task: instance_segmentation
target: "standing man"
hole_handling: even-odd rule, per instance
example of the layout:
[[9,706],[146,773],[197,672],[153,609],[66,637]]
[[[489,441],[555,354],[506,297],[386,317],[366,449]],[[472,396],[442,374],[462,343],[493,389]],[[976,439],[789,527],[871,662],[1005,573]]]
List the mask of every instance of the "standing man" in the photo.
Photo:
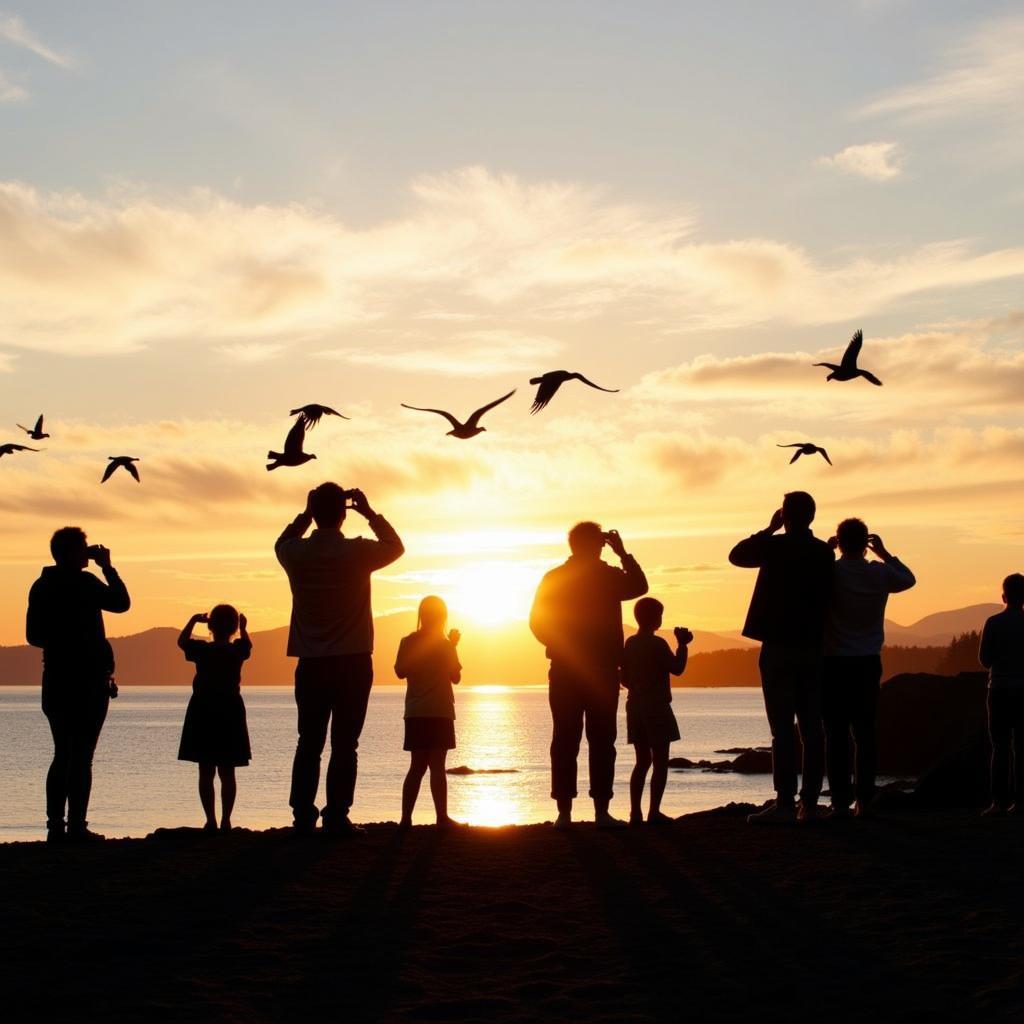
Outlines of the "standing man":
[[[855,791],[857,817],[867,816],[874,795],[876,766],[876,715],[882,673],[881,652],[884,641],[884,618],[889,595],[910,589],[916,582],[913,572],[887,550],[880,537],[870,533],[862,520],[853,518],[842,520],[829,544],[841,553],[834,567],[834,579],[826,623],[824,652],[823,709],[827,748],[827,766],[833,818],[848,818]],[[851,731],[855,746],[855,788],[851,789],[849,753]],[[879,561],[868,561],[865,554],[870,550]]]
[[[765,809],[748,817],[751,824],[773,824],[816,820],[823,775],[824,743],[821,709],[821,686],[824,620],[830,594],[834,559],[828,544],[814,536],[810,528],[817,511],[813,497],[804,491],[785,494],[782,508],[774,512],[768,527],[735,545],[728,558],[734,566],[759,569],[742,635],[762,643],[759,661],[764,701],[772,738],[773,776],[777,799]],[[797,762],[794,717],[797,721],[803,748],[802,782],[799,810],[796,805],[797,785]]]
[[[371,573],[396,561],[404,552],[403,544],[389,522],[373,511],[361,490],[346,491],[334,483],[324,483],[309,493],[305,510],[286,528],[275,544],[275,554],[288,575],[293,600],[287,654],[298,659],[295,676],[295,694],[298,713],[298,740],[293,766],[290,800],[296,833],[312,833],[319,815],[325,832],[342,836],[361,832],[349,819],[357,773],[357,749],[372,684],[373,623],[371,605]],[[350,507],[366,518],[377,539],[345,538],[340,531]],[[326,803],[321,814],[316,806],[321,757],[330,725],[331,750],[326,783]],[[307,539],[304,535],[314,521],[317,526]]]
[[[549,662],[549,701],[554,724],[551,745],[552,797],[557,803],[556,828],[567,828],[571,823],[572,802],[577,795],[577,759],[585,723],[589,752],[590,795],[594,803],[596,824],[600,827],[617,827],[625,824],[611,816],[608,810],[613,791],[619,676],[623,647],[622,602],[645,595],[649,585],[637,561],[627,553],[617,531],[604,532],[595,522],[581,522],[567,534],[571,555],[566,562],[545,574],[537,591],[530,617],[531,632],[544,645]],[[610,566],[599,558],[605,544],[620,558],[622,569]]]
[[[65,527],[54,532],[49,546],[55,564],[44,568],[29,594],[25,636],[29,644],[43,649],[42,706],[52,733],[55,753],[46,778],[47,841],[101,841],[104,837],[88,829],[87,815],[92,783],[92,761],[114,689],[112,682],[114,655],[105,635],[103,612],[124,613],[131,605],[126,587],[111,563],[110,550],[101,546],[89,546],[84,532],[79,527]],[[105,583],[85,570],[91,559],[100,567]]]

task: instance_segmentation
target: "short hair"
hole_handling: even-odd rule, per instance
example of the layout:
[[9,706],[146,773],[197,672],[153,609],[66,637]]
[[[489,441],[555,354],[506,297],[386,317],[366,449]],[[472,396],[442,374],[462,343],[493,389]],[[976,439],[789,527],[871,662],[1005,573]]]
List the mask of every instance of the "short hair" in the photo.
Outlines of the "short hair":
[[839,547],[844,553],[861,554],[866,550],[868,543],[868,529],[865,523],[859,518],[848,518],[839,523],[836,531],[836,535]]
[[575,554],[581,553],[582,551],[595,546],[599,549],[604,545],[604,537],[602,529],[598,523],[590,521],[583,521],[576,524],[569,530],[568,539],[570,550]]
[[66,526],[55,531],[51,538],[50,545],[51,554],[56,564],[65,564],[81,552],[82,547],[87,546],[87,538],[85,533],[80,527]]
[[634,616],[638,625],[643,627],[654,624],[664,611],[664,605],[658,600],[652,597],[647,596],[639,599],[634,606]]
[[1019,604],[1024,603],[1024,575],[1018,573],[1014,573],[1007,576],[1003,582],[1003,590],[1007,603],[1014,604]]
[[797,526],[809,527],[815,518],[816,506],[814,499],[809,493],[802,491],[795,491],[784,494],[782,508],[787,520]]
[[228,604],[218,604],[209,612],[208,625],[212,634],[231,636],[239,629],[239,613],[234,607]]
[[318,527],[332,528],[337,526],[345,519],[346,491],[337,484],[332,482],[326,482],[314,489],[310,497],[310,511]]

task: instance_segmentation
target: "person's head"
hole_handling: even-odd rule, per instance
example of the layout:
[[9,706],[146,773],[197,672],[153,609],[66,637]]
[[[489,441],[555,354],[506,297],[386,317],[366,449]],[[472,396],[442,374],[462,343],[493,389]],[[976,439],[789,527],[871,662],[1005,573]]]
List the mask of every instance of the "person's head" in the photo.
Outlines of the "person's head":
[[855,558],[864,556],[867,550],[869,533],[866,524],[858,518],[848,518],[839,523],[836,530],[836,537],[840,551],[845,556]]
[[312,493],[310,499],[310,511],[318,528],[325,529],[338,529],[346,518],[346,497],[344,489],[334,482],[326,482],[317,487]]
[[598,558],[605,543],[605,536],[600,525],[590,521],[584,521],[578,523],[571,528],[568,534],[568,541],[570,549],[573,555],[585,558]]
[[52,535],[50,543],[51,554],[56,565],[63,568],[71,568],[84,569],[88,563],[88,544],[85,532],[79,527],[67,526],[58,530]]
[[788,530],[793,529],[800,530],[809,528],[815,517],[816,511],[815,501],[809,493],[801,491],[796,491],[785,494],[782,507],[784,527]]
[[431,595],[421,600],[418,610],[417,629],[421,631],[443,631],[446,625],[448,612],[445,602],[439,596]]
[[654,632],[662,626],[664,607],[660,601],[651,597],[643,597],[634,604],[634,614],[637,624],[641,631]]
[[216,640],[228,640],[235,634],[239,627],[239,613],[234,607],[228,604],[219,604],[210,611],[208,618],[208,628]]
[[1002,588],[1003,592],[1003,600],[1006,605],[1012,607],[1019,607],[1024,606],[1024,575],[1018,573],[1014,573],[1009,575],[1004,579]]

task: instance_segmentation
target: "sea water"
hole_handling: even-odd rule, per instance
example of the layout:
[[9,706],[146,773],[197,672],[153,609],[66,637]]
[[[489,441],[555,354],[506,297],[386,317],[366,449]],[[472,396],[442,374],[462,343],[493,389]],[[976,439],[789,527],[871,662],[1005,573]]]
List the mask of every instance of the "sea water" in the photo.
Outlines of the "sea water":
[[[188,687],[124,687],[111,707],[95,758],[90,827],[109,836],[143,836],[155,829],[203,823],[196,790],[196,765],[176,760],[181,726],[190,691]],[[450,814],[476,825],[524,824],[553,818],[549,769],[550,718],[545,687],[480,686],[457,689],[457,749],[449,752],[448,765],[474,768],[478,774],[449,776]],[[39,839],[44,835],[44,781],[52,746],[37,687],[0,687],[0,841]],[[242,827],[265,828],[290,824],[288,794],[296,715],[291,687],[243,687],[253,751],[251,766],[238,769],[238,796],[233,822]],[[672,756],[723,761],[718,749],[766,745],[769,736],[759,689],[752,688],[690,688],[673,690],[674,707],[683,738],[672,745]],[[399,817],[401,786],[409,755],[402,750],[404,687],[374,687],[359,748],[359,775],[352,818],[361,822],[394,821]],[[739,801],[761,802],[772,797],[771,777],[685,771],[670,771],[663,808],[671,816]],[[620,706],[613,814],[628,815],[628,780],[634,757],[625,740],[624,700]],[[593,817],[587,791],[585,739],[580,758],[578,818]],[[429,789],[425,778],[414,817],[417,824],[433,821]]]

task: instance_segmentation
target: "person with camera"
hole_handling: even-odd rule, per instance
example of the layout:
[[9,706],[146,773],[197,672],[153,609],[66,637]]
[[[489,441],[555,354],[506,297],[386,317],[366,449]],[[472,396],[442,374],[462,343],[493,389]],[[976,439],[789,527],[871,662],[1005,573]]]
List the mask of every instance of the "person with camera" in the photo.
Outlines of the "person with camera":
[[[287,574],[293,598],[287,654],[298,659],[295,675],[295,694],[298,717],[298,740],[293,765],[290,799],[296,833],[312,833],[319,817],[325,832],[342,837],[361,832],[349,819],[357,773],[357,747],[367,708],[372,681],[373,623],[371,605],[371,575],[398,559],[405,549],[393,526],[373,510],[361,490],[346,490],[334,483],[325,483],[309,492],[305,509],[285,529],[274,545],[276,556]],[[344,537],[341,531],[349,508],[365,518],[377,539]],[[321,758],[330,727],[331,751],[326,780],[326,803],[321,813],[316,806]],[[304,536],[314,522],[315,528],[309,537]]]
[[[585,726],[589,750],[590,796],[594,803],[596,824],[600,827],[618,827],[625,824],[609,815],[609,806],[613,793],[617,709],[623,646],[622,602],[644,595],[649,587],[644,573],[634,557],[628,554],[617,531],[604,532],[596,522],[580,522],[569,531],[570,558],[546,574],[539,585],[530,615],[530,630],[545,647],[549,661],[549,700],[553,723],[551,747],[552,795],[558,810],[555,827],[566,828],[571,824],[572,805],[577,793],[577,758]],[[606,545],[619,557],[622,568],[615,568],[599,557]]]
[[[27,642],[43,650],[42,707],[53,736],[54,754],[46,779],[47,840],[90,841],[105,838],[88,829],[87,815],[92,782],[92,761],[111,698],[117,693],[113,678],[114,662],[112,649],[105,635],[103,612],[124,613],[131,607],[128,590],[111,563],[110,551],[104,546],[88,544],[86,535],[79,527],[65,527],[54,532],[49,545],[55,565],[45,567],[29,593],[26,627]],[[102,571],[104,582],[85,569],[92,560]]]

